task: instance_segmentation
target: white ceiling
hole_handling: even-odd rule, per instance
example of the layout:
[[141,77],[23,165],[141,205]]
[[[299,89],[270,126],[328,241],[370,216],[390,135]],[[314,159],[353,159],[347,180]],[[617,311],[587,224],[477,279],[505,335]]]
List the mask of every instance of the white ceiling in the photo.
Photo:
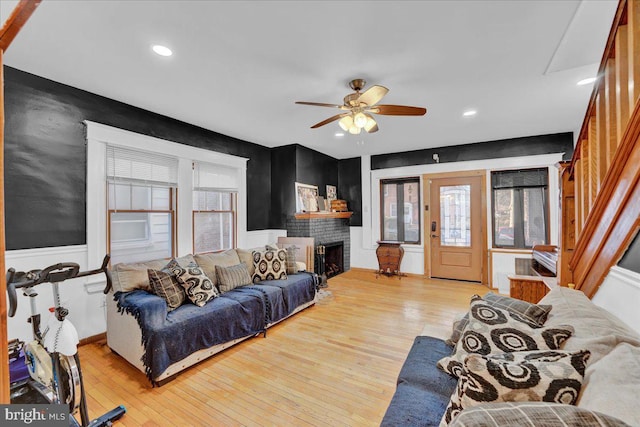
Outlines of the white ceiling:
[[[618,1],[523,1],[95,1],[44,0],[5,55],[6,65],[234,137],[270,147],[298,143],[337,158],[341,158],[577,130],[583,119],[593,85],[575,86],[579,79],[595,76]],[[346,84],[353,78],[366,78],[368,85],[379,84],[391,89],[381,103],[423,106],[429,111],[422,117],[376,116],[381,131],[373,134],[334,136],[340,129],[335,122],[313,131],[310,126],[339,112],[329,108],[294,105],[294,100],[340,104],[350,90]],[[151,44],[164,44],[174,51],[173,57],[163,58],[151,53]],[[0,15],[3,22],[16,1],[1,0]],[[475,117],[463,118],[461,114],[469,108],[479,111]]]

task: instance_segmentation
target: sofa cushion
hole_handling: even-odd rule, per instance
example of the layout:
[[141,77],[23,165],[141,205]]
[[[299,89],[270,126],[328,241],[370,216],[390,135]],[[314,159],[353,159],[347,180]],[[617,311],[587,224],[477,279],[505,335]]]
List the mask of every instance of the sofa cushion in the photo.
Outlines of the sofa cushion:
[[[147,269],[160,270],[166,265],[169,259],[160,259],[139,263],[123,263],[117,264],[113,267],[112,272],[113,286],[114,292],[126,292],[137,289],[151,291]],[[194,257],[190,254],[176,259],[179,265],[185,266],[194,261]]]
[[[612,314],[596,305],[580,291],[562,287],[557,287],[550,291],[540,302],[546,304],[550,304],[554,307],[548,318],[545,326],[555,326],[568,323],[573,325],[575,329],[571,339],[566,342],[563,348],[569,350],[587,349],[591,351],[590,365],[594,364],[605,355],[609,353],[620,343],[627,343],[640,348],[640,336]],[[585,376],[589,377],[589,367]]]
[[249,273],[247,265],[242,263],[229,267],[225,267],[218,265],[215,267],[219,292],[223,293],[227,292],[239,286],[248,285],[252,283],[251,277]]
[[204,306],[207,302],[216,297],[219,296],[219,292],[207,275],[204,274],[202,269],[196,263],[190,263],[178,277],[177,275],[178,280],[185,289],[187,297],[192,303],[200,307]]
[[448,424],[464,409],[486,402],[525,401],[539,401],[569,404],[575,404],[581,389],[586,364],[589,357],[589,351],[582,351],[574,353],[556,350],[505,353],[485,356],[472,354],[465,359],[456,390],[453,394],[443,418],[443,424]]
[[250,277],[251,275],[252,277],[255,271],[255,267],[253,263],[253,249],[248,250],[237,248],[235,250],[239,258],[240,262],[246,264],[249,272]]
[[228,267],[239,264],[240,260],[237,252],[233,248],[224,252],[198,254],[194,255],[195,261],[207,277],[211,280],[214,285],[217,285],[217,280],[215,266],[219,265],[224,267]]
[[409,426],[431,426],[438,425],[457,383],[456,379],[438,369],[435,364],[440,358],[451,353],[452,347],[445,344],[444,340],[426,336],[417,336],[399,374],[397,382],[397,389],[394,395],[381,423],[382,427]]
[[513,403],[499,403],[483,404],[466,409],[455,418],[449,427],[469,427],[473,426],[492,427],[518,427],[522,426],[535,427],[630,427],[619,419],[600,413],[569,405],[543,402],[515,402]]
[[253,252],[253,258],[255,269],[252,279],[254,283],[265,280],[282,280],[287,279],[286,264],[286,251],[279,249],[277,250],[270,249],[266,250]]
[[635,347],[625,342],[617,346],[609,353],[593,364],[589,364],[582,394],[578,403],[579,407],[609,414],[618,418],[633,426],[640,426],[640,411],[638,407],[638,396],[640,396],[640,347]]
[[[542,327],[544,324],[552,307],[551,305],[537,305],[518,299],[489,292],[482,297],[489,305],[511,312],[513,314],[518,315],[527,323],[532,327]],[[469,314],[467,313],[461,318],[453,323],[452,336],[446,341],[450,345],[455,345],[459,339],[468,322]]]
[[177,278],[176,271],[182,272],[184,270],[173,258],[161,271],[149,269],[147,270],[150,284],[153,293],[163,298],[167,303],[168,311],[171,311],[183,304],[185,300],[186,296],[184,288],[181,285]]
[[469,322],[455,348],[454,354],[439,361],[437,365],[450,374],[457,376],[467,355],[474,353],[485,355],[505,352],[558,349],[561,344],[570,337],[573,331],[573,327],[568,325],[558,325],[557,327],[533,328],[518,315],[514,315],[508,311],[490,305],[476,294],[471,300]]

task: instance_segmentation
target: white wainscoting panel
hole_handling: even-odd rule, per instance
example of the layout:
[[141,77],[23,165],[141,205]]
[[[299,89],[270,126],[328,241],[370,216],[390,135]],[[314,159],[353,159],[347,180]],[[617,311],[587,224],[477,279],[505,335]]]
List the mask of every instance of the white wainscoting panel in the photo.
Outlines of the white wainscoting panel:
[[[102,333],[106,330],[106,319],[104,309],[104,295],[102,291],[105,283],[104,279],[97,281],[92,279],[91,284],[87,285],[87,278],[65,280],[60,285],[61,304],[70,311],[68,318],[76,328],[81,339]],[[79,264],[81,271],[98,268],[100,265],[87,266],[87,247],[84,245],[56,247],[6,251],[6,263],[7,269],[12,267],[17,271],[26,271],[45,268],[51,265],[63,262],[73,262]],[[28,342],[33,339],[31,327],[27,320],[31,313],[29,298],[18,292],[18,304],[16,315],[12,318],[8,318],[8,339],[19,338]],[[36,304],[45,326],[50,314],[48,308],[53,306],[52,286],[48,284],[42,284],[35,288],[38,294],[36,298]],[[98,276],[89,276],[93,278]]]
[[595,304],[605,309],[620,319],[637,332],[640,333],[640,274],[617,266],[612,267],[604,281],[592,299]]
[[502,294],[509,295],[510,291],[510,283],[507,276],[515,274],[515,258],[526,258],[531,259],[532,257],[530,253],[521,253],[491,250],[491,281],[490,286],[493,288],[497,288],[499,293]]

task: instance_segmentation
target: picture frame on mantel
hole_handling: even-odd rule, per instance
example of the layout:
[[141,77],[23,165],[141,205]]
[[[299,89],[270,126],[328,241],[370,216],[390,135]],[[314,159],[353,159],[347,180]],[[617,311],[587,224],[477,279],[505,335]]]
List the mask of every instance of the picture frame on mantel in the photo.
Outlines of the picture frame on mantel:
[[313,185],[306,184],[295,182],[296,211],[297,212],[318,212],[318,187]]
[[329,202],[333,200],[337,200],[337,191],[336,186],[330,185],[326,185],[326,198]]

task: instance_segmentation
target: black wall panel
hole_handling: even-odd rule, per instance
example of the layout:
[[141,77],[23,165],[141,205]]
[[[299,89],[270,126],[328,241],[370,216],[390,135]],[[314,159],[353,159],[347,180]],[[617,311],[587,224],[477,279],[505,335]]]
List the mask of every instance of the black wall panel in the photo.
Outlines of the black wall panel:
[[318,186],[318,195],[326,198],[326,185],[338,186],[338,160],[329,156],[300,145],[296,145],[296,180],[301,183]]
[[193,146],[249,158],[247,169],[248,201],[248,230],[269,229],[271,193],[270,181],[271,171],[271,156],[269,148],[230,137],[30,74],[5,66],[5,152],[6,232],[7,249],[15,249],[84,244],[86,240],[85,208],[86,198],[86,153],[83,120],[89,120],[127,130]]
[[362,226],[362,195],[361,172],[361,158],[357,158],[345,159],[339,160],[338,167],[338,186],[337,190],[338,198],[347,200],[349,210],[353,212],[350,222],[350,226]]
[[282,229],[286,229],[286,219],[288,215],[292,215],[296,210],[295,194],[296,168],[296,145],[287,145],[289,146],[276,147],[271,150],[271,186],[272,190],[271,199],[271,228]]
[[571,132],[509,139],[452,146],[371,156],[371,170],[379,169],[436,163],[432,154],[438,154],[440,163],[465,161],[547,154],[564,152],[564,160],[570,160],[573,153],[573,136]]

